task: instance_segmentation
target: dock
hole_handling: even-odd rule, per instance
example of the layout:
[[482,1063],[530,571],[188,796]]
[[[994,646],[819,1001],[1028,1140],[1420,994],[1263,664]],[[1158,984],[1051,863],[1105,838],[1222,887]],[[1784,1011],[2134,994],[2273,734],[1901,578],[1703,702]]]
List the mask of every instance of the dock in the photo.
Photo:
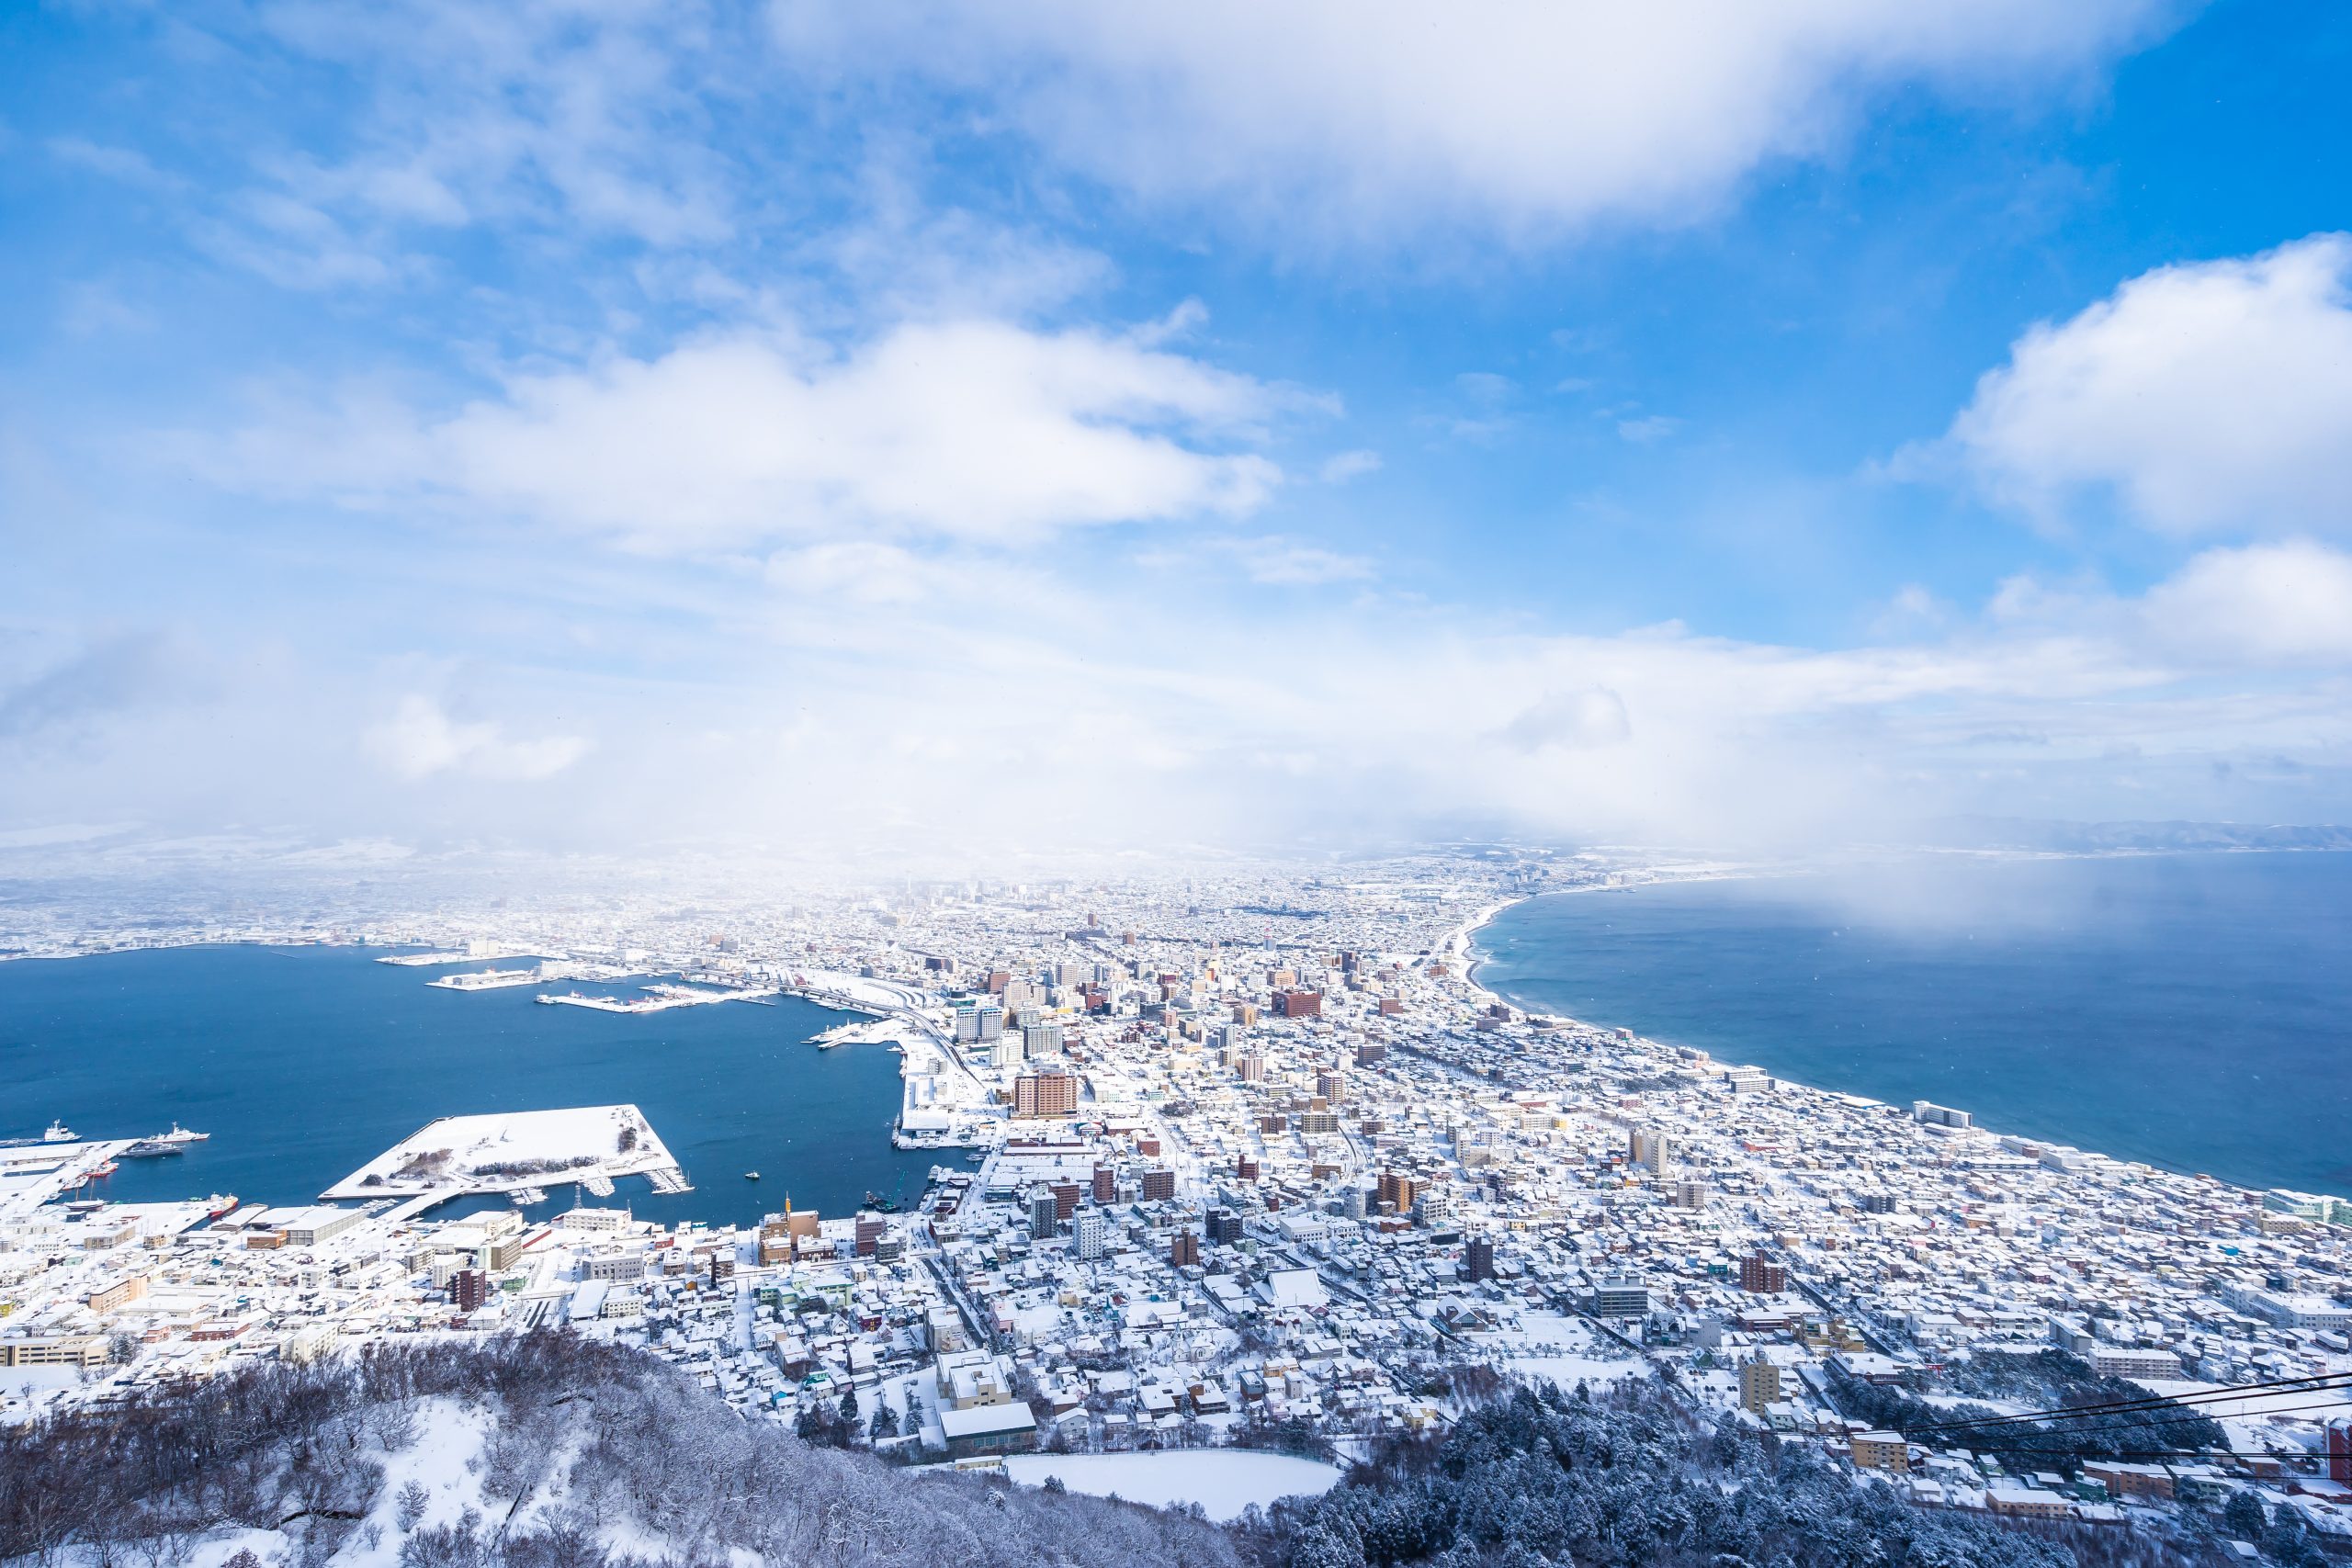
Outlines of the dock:
[[600,1197],[611,1195],[617,1178],[644,1175],[660,1193],[693,1190],[673,1156],[635,1105],[608,1105],[442,1118],[427,1124],[321,1194],[326,1200],[359,1201],[393,1200],[403,1213],[419,1213],[458,1196],[501,1194],[525,1204],[547,1200],[548,1187],[573,1181]]

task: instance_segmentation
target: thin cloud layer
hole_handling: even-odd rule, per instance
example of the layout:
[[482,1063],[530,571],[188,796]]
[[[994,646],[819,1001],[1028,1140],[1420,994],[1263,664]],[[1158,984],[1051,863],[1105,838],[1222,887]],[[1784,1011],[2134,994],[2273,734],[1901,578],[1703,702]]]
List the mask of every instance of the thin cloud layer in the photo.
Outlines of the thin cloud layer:
[[1858,111],[1879,94],[1913,83],[1995,86],[2079,70],[2154,35],[2174,7],[2156,0],[1687,0],[1637,6],[1468,0],[1436,13],[1407,0],[1313,0],[1272,6],[1241,0],[1158,0],[1106,7],[1061,0],[937,0],[905,7],[848,7],[778,0],[774,14],[787,54],[805,69],[858,81],[914,75],[978,97],[1028,135],[1057,164],[1152,199],[1236,208],[1283,243],[1308,230],[1327,241],[1387,241],[1458,223],[1532,240],[1607,219],[1681,221],[1707,209],[1757,166],[1775,157],[1815,157],[1836,147]]
[[588,742],[577,736],[547,736],[522,739],[508,736],[501,726],[485,720],[455,721],[435,699],[413,693],[402,698],[394,713],[365,732],[367,750],[398,777],[413,782],[445,773],[459,773],[492,781],[526,783],[549,779],[574,764],[588,750]]

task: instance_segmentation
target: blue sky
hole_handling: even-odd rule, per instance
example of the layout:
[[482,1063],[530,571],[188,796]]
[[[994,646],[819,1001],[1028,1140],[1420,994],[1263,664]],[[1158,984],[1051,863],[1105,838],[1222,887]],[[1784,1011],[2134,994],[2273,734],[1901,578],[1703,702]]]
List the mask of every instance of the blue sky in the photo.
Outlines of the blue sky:
[[1735,843],[1904,835],[1944,813],[2342,821],[2352,735],[2352,19],[2328,5],[1807,1],[1649,7],[960,4],[851,9],[775,5],[62,6],[10,12],[0,123],[0,834],[102,845],[119,829],[346,843],[355,856],[473,842],[639,849],[689,838],[1018,851],[1408,835],[1469,824],[1559,836]]

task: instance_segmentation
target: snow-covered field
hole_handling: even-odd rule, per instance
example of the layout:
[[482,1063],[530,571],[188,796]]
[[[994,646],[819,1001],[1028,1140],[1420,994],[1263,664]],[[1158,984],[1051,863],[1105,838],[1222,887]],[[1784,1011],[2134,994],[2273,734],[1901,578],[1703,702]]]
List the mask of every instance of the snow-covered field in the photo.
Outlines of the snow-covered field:
[[[592,1160],[606,1175],[623,1175],[676,1163],[635,1105],[609,1105],[457,1116],[437,1119],[351,1174],[325,1194],[332,1198],[362,1198],[392,1195],[446,1185],[485,1190],[519,1184],[528,1177],[485,1178],[476,1174],[480,1168],[544,1161]],[[414,1159],[438,1154],[446,1156],[438,1169],[405,1176],[400,1173]],[[633,1146],[625,1154],[618,1149],[618,1134],[625,1126],[637,1134]]]
[[1007,1472],[1016,1481],[1035,1486],[1057,1475],[1070,1491],[1162,1506],[1198,1502],[1210,1518],[1222,1522],[1237,1518],[1251,1503],[1264,1508],[1281,1496],[1321,1494],[1336,1483],[1341,1473],[1333,1466],[1291,1456],[1243,1450],[1191,1450],[1102,1455],[1018,1455],[1005,1460]]
[[1521,1315],[1517,1326],[1468,1336],[1476,1344],[1498,1351],[1508,1359],[1508,1371],[1525,1379],[1551,1381],[1564,1389],[1572,1389],[1580,1382],[1600,1384],[1623,1379],[1638,1379],[1647,1376],[1647,1364],[1597,1335],[1582,1320],[1564,1314],[1529,1312]]

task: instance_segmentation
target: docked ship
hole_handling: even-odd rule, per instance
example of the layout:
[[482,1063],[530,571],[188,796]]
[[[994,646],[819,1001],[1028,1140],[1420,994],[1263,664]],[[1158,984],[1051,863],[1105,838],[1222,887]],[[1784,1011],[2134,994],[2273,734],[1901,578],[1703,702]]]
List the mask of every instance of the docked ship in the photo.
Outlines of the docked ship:
[[42,1143],[69,1143],[80,1141],[78,1135],[66,1126],[60,1119],[52,1121],[42,1135]]

